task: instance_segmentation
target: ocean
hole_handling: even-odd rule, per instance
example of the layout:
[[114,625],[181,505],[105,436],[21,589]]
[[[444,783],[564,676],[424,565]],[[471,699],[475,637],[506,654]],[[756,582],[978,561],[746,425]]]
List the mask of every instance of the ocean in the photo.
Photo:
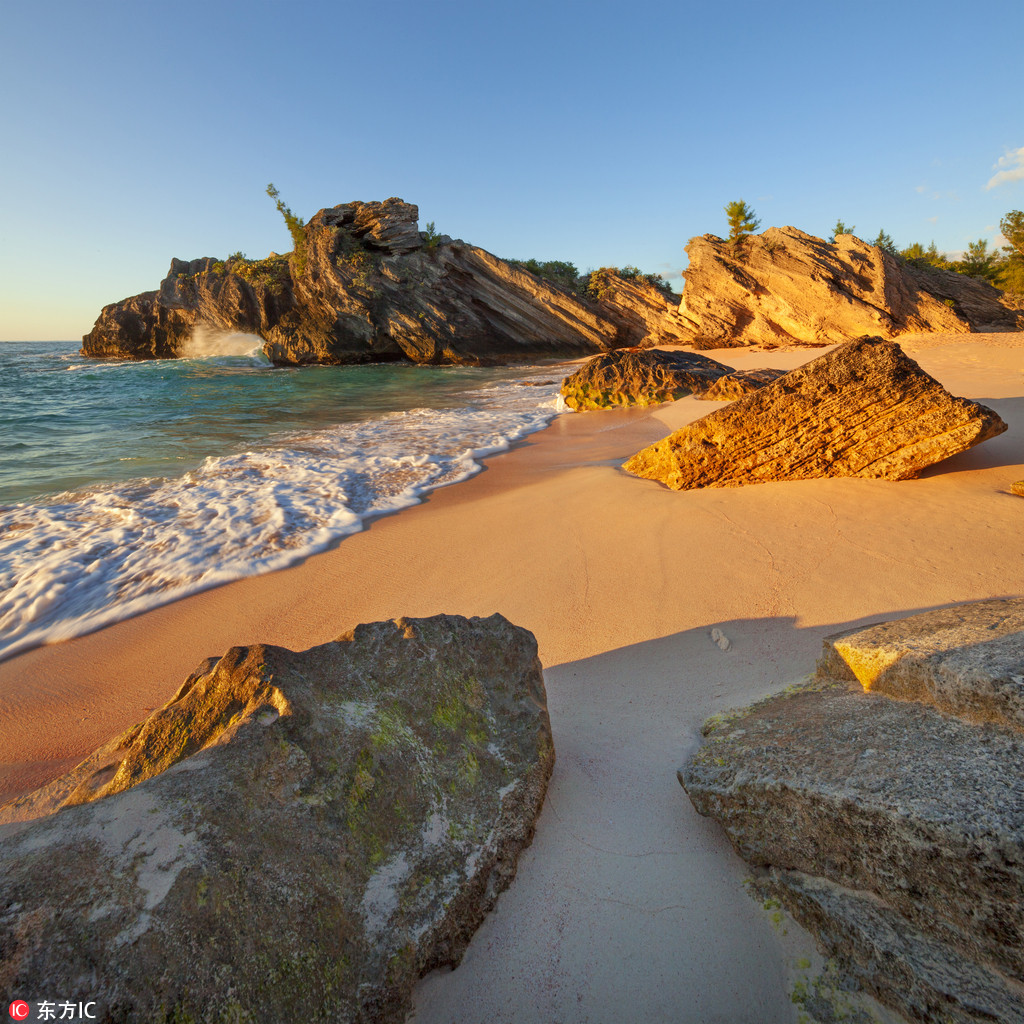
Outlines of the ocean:
[[254,335],[219,339],[197,339],[192,358],[139,362],[99,361],[80,358],[76,342],[0,343],[0,658],[34,646],[73,637],[201,589],[285,567],[361,529],[368,516],[411,506],[436,487],[466,479],[481,468],[481,457],[506,449],[516,440],[543,427],[563,408],[558,393],[563,370],[552,366],[428,367],[394,364],[276,369],[267,362]]

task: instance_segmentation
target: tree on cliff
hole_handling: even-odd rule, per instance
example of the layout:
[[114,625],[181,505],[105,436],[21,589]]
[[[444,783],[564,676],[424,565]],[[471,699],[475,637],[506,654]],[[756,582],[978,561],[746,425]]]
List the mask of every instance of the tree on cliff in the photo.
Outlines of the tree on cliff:
[[834,243],[837,236],[844,234],[854,235],[855,229],[855,225],[848,226],[840,219],[838,219],[834,228],[830,241]]
[[872,244],[893,256],[899,256],[900,253],[893,238],[884,229],[880,229],[879,233]]
[[734,248],[738,247],[747,236],[757,230],[760,224],[759,220],[755,215],[753,210],[741,199],[727,204],[724,209],[727,215],[730,232],[728,240]]
[[999,255],[997,251],[988,251],[988,243],[985,238],[981,238],[969,244],[963,258],[956,268],[960,273],[986,281],[993,282],[999,273]]
[[302,219],[293,213],[280,197],[279,190],[271,183],[267,185],[266,192],[269,197],[275,201],[275,205],[285,221],[293,242],[295,268],[298,273],[302,273],[305,268],[306,256],[306,238],[305,225]]
[[1004,251],[1024,257],[1024,212],[1017,209],[1007,214],[1000,222],[1000,230],[1010,244],[1004,247]]

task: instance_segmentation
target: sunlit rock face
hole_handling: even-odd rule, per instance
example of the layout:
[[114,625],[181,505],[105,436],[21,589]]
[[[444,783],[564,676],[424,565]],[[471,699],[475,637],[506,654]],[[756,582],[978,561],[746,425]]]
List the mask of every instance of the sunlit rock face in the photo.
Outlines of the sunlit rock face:
[[719,820],[738,854],[749,863],[759,889],[782,902],[850,976],[909,1020],[944,1020],[974,1024],[1024,1021],[1021,987],[1024,982],[1024,802],[1024,600],[1011,598],[960,605],[827,637],[814,679],[753,707],[705,722],[705,743],[678,775],[697,811]]
[[49,787],[0,807],[0,977],[5,991],[97,1003],[102,1021],[403,1021],[415,980],[436,966],[457,964],[471,936],[515,873],[517,857],[531,839],[555,758],[534,636],[497,615],[485,619],[440,615],[360,625],[336,641],[299,653],[265,645],[237,648],[200,666],[170,703]]
[[899,480],[914,478],[927,467],[1006,431],[1006,423],[992,410],[976,402],[951,395],[893,342],[864,336],[805,364],[638,452],[623,467],[632,474],[659,481],[676,490],[827,477],[860,477]]
[[693,238],[685,248],[690,260],[678,317],[697,347],[838,343],[866,333],[888,339],[914,332],[1014,331],[1024,328],[1024,315],[1004,305],[1000,292],[985,283],[949,270],[914,266],[851,235],[839,235],[833,244],[792,227],[770,228],[736,246],[711,234]]
[[696,391],[701,391],[729,372],[731,368],[713,359],[696,353],[654,350],[621,349],[594,357],[562,381],[561,394],[567,406],[575,410],[589,410],[638,405],[645,406],[675,400]]
[[610,318],[600,307],[472,245],[444,236],[427,236],[417,228],[418,208],[397,198],[382,202],[345,204],[318,212],[305,226],[299,249],[289,256],[272,255],[263,261],[175,260],[158,291],[145,293],[105,307],[82,347],[83,355],[142,359],[180,357],[195,329],[256,334],[266,340],[265,352],[274,362],[285,365],[406,360],[418,363],[484,363],[588,355],[630,342],[637,327]]

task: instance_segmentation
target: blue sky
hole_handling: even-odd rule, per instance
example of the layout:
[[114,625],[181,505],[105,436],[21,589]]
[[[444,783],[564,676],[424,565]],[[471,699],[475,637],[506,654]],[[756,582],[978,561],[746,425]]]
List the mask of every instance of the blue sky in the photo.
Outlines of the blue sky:
[[159,285],[172,257],[223,256],[239,248],[252,258],[291,247],[285,227],[263,190],[273,180],[292,209],[306,218],[325,205],[398,196],[420,206],[421,222],[507,257],[573,260],[580,268],[628,264],[664,274],[679,289],[687,239],[706,232],[725,233],[724,203],[743,197],[767,226],[790,224],[826,237],[839,217],[869,240],[883,227],[903,246],[917,240],[953,252],[977,237],[996,238],[1000,216],[1024,206],[1024,101],[1018,49],[1024,37],[1024,3],[993,0],[986,5],[914,0],[766,3],[461,2],[302,2],[0,0],[0,187],[0,339],[75,339],[89,330],[102,305]]

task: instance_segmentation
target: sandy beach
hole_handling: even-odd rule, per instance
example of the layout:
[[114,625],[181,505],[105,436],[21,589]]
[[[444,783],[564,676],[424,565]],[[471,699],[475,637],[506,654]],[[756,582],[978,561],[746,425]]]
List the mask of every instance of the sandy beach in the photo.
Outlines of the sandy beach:
[[[823,637],[840,629],[957,602],[1024,594],[1024,504],[1008,487],[1024,477],[1024,334],[910,336],[896,340],[952,393],[990,404],[1009,423],[1008,432],[909,481],[821,480],[678,493],[623,473],[619,464],[642,447],[719,406],[691,398],[651,409],[565,415],[488,464],[474,479],[434,492],[421,506],[371,521],[368,529],[291,569],[202,593],[78,639],[29,651],[0,664],[0,800],[51,780],[168,699],[204,658],[257,640],[300,650],[327,641],[356,623],[400,616],[500,613],[536,633],[543,662],[558,760],[546,804],[515,881],[475,937],[457,971],[433,973],[417,989],[416,1022],[639,1021],[771,1022],[795,1019],[786,981],[799,934],[780,935],[743,888],[744,867],[716,825],[695,815],[674,772],[700,742],[699,728],[706,716],[768,694],[812,671]],[[824,349],[706,352],[738,368],[795,367]],[[716,626],[732,641],[724,652],[709,639]]]

